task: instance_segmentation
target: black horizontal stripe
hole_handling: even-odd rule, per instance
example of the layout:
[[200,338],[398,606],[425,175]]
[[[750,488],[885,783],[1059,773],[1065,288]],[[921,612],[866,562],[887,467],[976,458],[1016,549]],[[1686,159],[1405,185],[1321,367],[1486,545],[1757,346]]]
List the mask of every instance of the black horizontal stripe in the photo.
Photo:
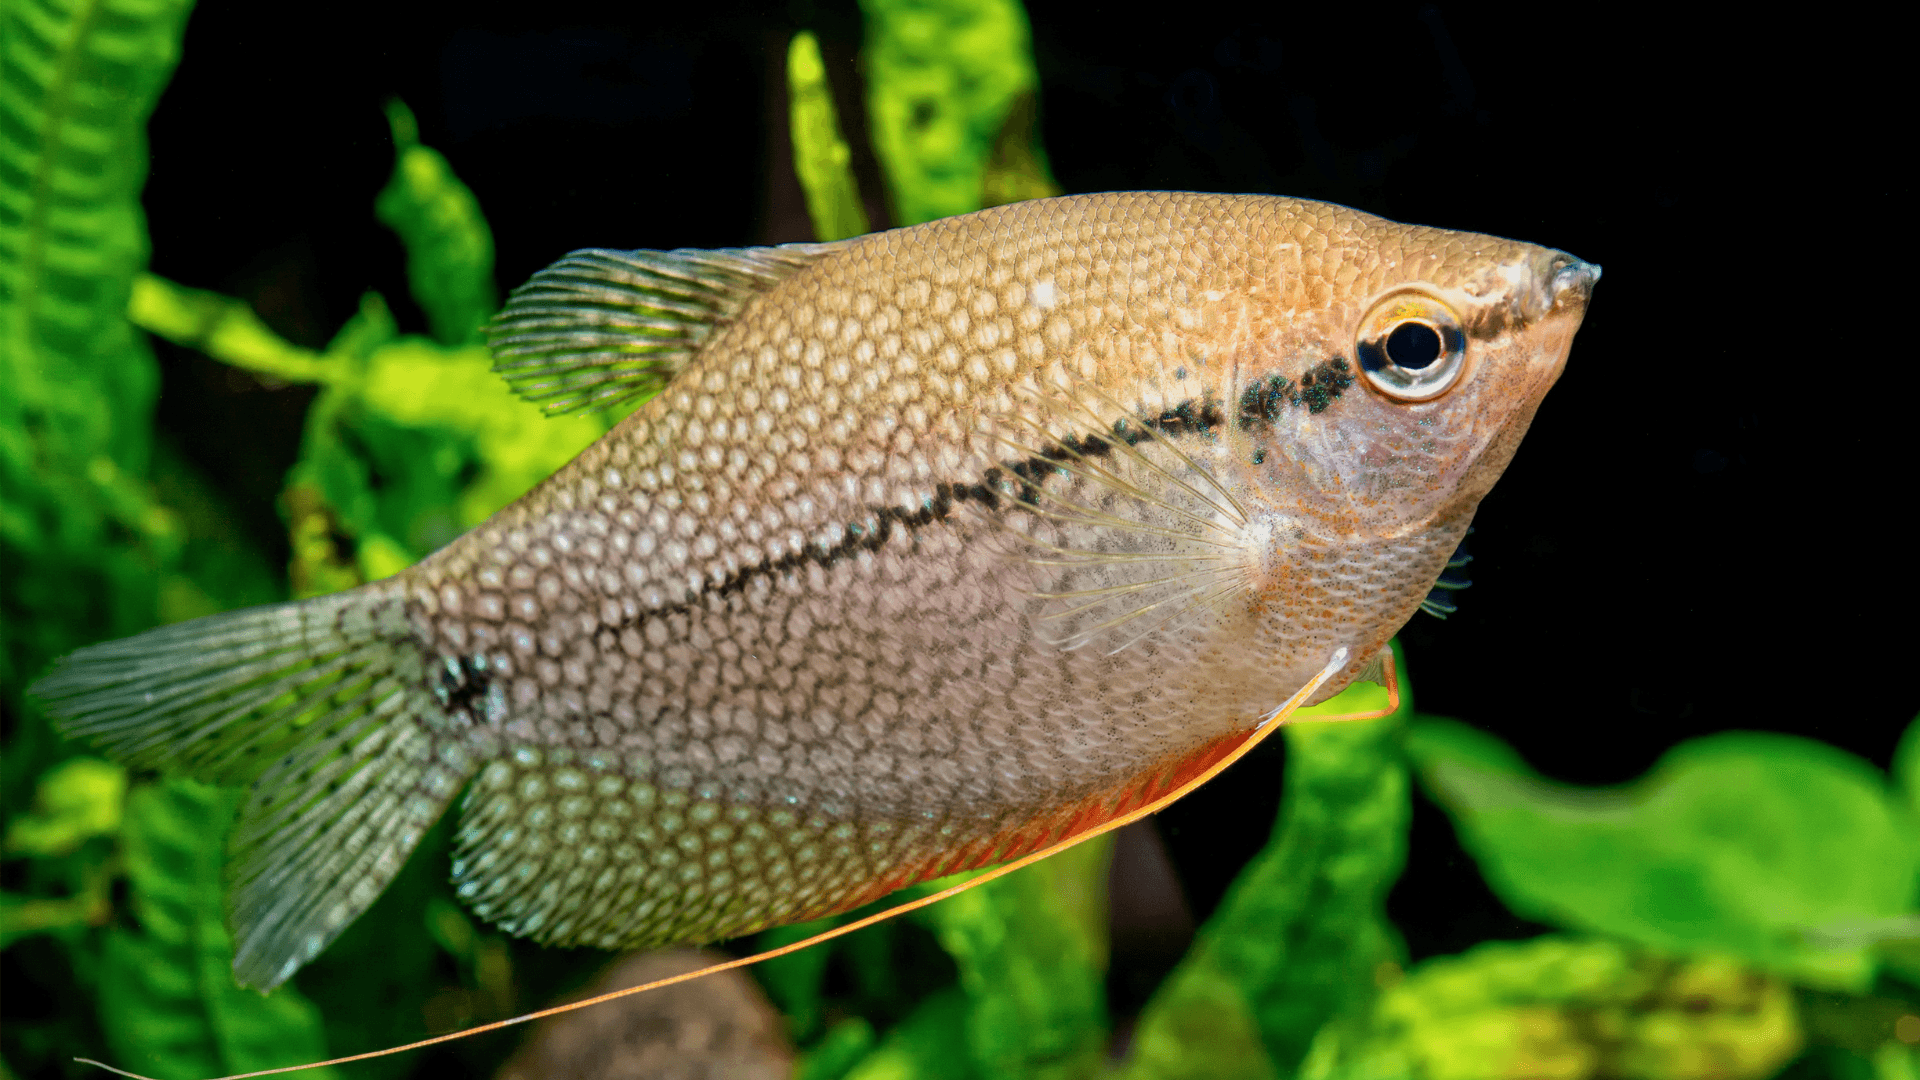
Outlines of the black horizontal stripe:
[[[663,605],[604,629],[616,634],[650,619],[688,613],[702,600],[725,598],[745,591],[756,579],[776,577],[810,564],[826,569],[857,553],[877,551],[891,539],[896,528],[914,530],[949,519],[958,505],[970,502],[995,515],[1016,506],[1036,506],[1042,486],[1050,476],[1066,474],[1058,462],[1108,456],[1120,443],[1131,447],[1154,435],[1210,437],[1227,423],[1227,414],[1218,398],[1191,398],[1159,413],[1116,421],[1108,433],[1068,436],[1030,456],[985,469],[976,483],[938,483],[934,495],[916,508],[869,505],[866,519],[846,524],[839,539],[831,545],[813,544],[738,570],[685,594],[680,602]],[[1288,407],[1304,407],[1311,413],[1321,413],[1354,382],[1345,359],[1335,356],[1312,367],[1296,382],[1276,375],[1249,385],[1240,397],[1237,421],[1243,426],[1269,425]],[[428,685],[449,713],[484,714],[482,703],[497,673],[469,658],[455,658],[453,663],[437,665],[427,677]]]

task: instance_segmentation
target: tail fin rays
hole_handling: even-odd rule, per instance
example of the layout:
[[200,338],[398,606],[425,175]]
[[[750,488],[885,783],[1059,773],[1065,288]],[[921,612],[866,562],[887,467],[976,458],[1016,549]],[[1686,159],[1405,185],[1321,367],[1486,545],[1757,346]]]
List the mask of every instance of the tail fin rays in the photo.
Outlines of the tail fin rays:
[[67,735],[88,738],[129,765],[177,772],[215,783],[249,785],[228,845],[229,921],[235,940],[234,974],[241,983],[267,990],[285,980],[372,903],[472,771],[469,754],[446,735],[445,711],[427,687],[425,659],[396,588],[381,584],[311,600],[220,614],[79,650],[30,690]]

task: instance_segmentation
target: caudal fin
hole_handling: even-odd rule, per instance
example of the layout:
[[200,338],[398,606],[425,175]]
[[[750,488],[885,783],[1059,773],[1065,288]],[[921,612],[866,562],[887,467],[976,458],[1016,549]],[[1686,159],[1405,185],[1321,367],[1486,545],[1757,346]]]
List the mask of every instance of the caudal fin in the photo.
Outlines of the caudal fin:
[[330,596],[209,616],[78,650],[28,690],[67,735],[88,739],[126,764],[248,789],[227,847],[228,919],[235,941],[234,975],[243,984],[269,990],[317,954],[378,896],[472,771],[466,752],[447,737],[446,711],[428,687],[426,655],[405,614],[400,589],[381,583]]

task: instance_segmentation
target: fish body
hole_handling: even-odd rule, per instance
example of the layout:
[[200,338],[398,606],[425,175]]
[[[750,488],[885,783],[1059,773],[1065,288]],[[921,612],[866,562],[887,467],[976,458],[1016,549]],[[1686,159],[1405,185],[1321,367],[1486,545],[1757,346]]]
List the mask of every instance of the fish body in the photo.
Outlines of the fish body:
[[1561,369],[1599,270],[1561,252],[1488,236],[1401,225],[1337,206],[1270,196],[1121,193],[1039,200],[826,245],[704,253],[579,253],[539,275],[508,304],[494,335],[504,371],[528,396],[578,405],[670,375],[661,392],[527,496],[401,575],[335,596],[197,620],[75,653],[34,691],[71,733],[92,736],[123,759],[251,785],[229,855],[238,976],[254,986],[281,982],[368,905],[464,785],[456,891],[486,917],[547,942],[633,947],[710,941],[852,907],[918,880],[1023,854],[1145,804],[1227,753],[1344,646],[1353,658],[1320,698],[1357,679],[1432,588]]

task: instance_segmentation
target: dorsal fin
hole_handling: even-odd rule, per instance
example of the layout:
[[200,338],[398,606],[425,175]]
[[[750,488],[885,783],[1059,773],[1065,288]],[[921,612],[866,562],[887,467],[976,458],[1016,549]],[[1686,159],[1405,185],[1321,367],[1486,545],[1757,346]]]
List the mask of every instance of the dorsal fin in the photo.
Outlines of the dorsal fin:
[[549,415],[610,406],[657,390],[685,365],[706,341],[753,297],[851,241],[822,244],[791,244],[774,247],[673,251],[584,249],[574,252],[542,270],[515,291],[487,329],[497,371],[518,395],[539,405]]

